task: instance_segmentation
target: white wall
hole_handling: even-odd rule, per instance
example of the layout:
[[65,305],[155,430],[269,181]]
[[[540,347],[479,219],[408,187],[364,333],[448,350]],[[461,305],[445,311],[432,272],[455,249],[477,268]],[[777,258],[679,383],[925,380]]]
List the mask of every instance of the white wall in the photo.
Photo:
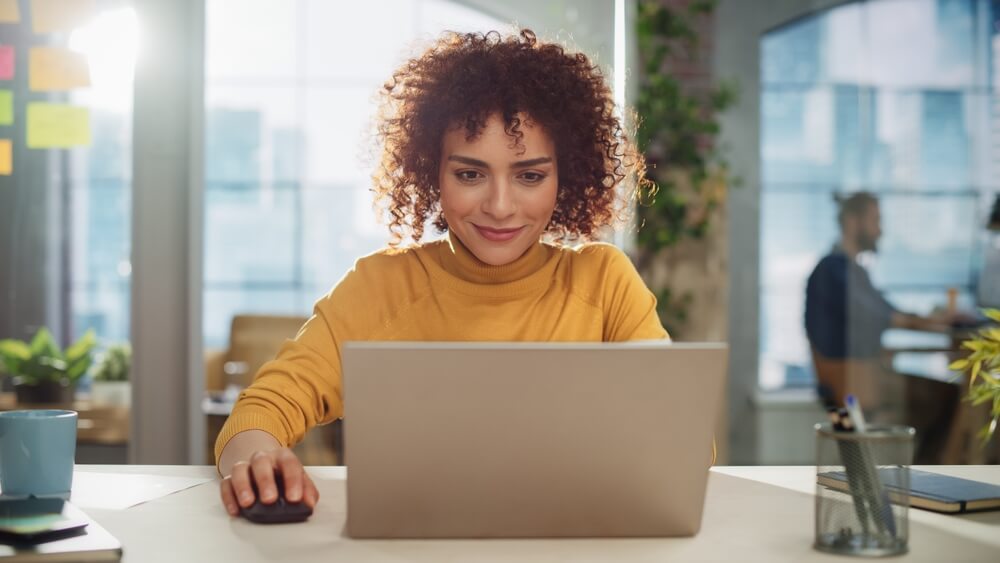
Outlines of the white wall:
[[202,149],[204,0],[136,0],[135,4],[143,39],[135,76],[133,121],[132,276],[131,339],[133,350],[133,391],[129,462],[143,464],[167,464],[202,463],[204,419],[199,407],[204,390],[201,348]]

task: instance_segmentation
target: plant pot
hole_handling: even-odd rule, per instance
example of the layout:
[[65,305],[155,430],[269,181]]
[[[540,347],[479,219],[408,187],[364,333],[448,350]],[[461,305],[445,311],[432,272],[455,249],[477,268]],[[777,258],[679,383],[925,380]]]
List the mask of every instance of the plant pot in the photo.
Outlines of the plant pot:
[[15,396],[18,404],[73,404],[76,386],[65,380],[48,380],[37,383],[27,383],[16,377],[14,383]]
[[130,405],[131,399],[131,386],[129,381],[93,381],[91,384],[91,401],[96,405],[126,407]]

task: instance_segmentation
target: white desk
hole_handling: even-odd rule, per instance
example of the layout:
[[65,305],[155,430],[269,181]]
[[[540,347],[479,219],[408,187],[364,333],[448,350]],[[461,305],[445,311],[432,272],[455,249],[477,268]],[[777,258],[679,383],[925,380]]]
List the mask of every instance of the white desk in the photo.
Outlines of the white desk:
[[[817,561],[844,562],[852,559],[820,553],[812,550],[814,467],[717,467],[711,472],[702,530],[695,538],[665,539],[481,540],[353,540],[342,535],[345,519],[345,469],[332,467],[308,469],[320,489],[321,501],[311,519],[303,524],[262,526],[229,517],[220,505],[217,482],[210,482],[124,510],[86,510],[122,542],[127,562],[268,561],[431,561],[435,562],[500,561],[657,561]],[[910,553],[892,561],[1000,561],[1000,512],[948,516],[911,509]],[[77,471],[157,474],[167,476],[214,477],[212,467],[154,466],[78,466]],[[924,469],[1000,484],[1000,466],[942,466]]]

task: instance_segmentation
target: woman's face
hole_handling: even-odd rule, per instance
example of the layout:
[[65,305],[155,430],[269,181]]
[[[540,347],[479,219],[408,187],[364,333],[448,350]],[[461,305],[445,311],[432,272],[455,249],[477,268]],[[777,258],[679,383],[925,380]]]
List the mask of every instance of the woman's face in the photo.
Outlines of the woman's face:
[[504,265],[514,261],[539,241],[554,211],[558,186],[556,155],[554,142],[540,127],[523,118],[521,128],[523,135],[520,145],[512,146],[514,139],[505,133],[503,120],[497,115],[492,115],[479,137],[471,141],[467,140],[464,128],[450,128],[443,137],[439,181],[442,209],[449,228],[480,261],[492,265]]

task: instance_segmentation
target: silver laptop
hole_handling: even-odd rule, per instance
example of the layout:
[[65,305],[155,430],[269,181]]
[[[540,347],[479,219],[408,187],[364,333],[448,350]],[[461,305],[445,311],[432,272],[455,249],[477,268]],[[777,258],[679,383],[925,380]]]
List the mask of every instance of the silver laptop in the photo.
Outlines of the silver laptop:
[[344,344],[343,356],[347,482],[347,535],[358,538],[425,538],[691,536],[700,529],[715,424],[723,396],[727,350],[724,344],[623,343],[441,343],[361,342]]

